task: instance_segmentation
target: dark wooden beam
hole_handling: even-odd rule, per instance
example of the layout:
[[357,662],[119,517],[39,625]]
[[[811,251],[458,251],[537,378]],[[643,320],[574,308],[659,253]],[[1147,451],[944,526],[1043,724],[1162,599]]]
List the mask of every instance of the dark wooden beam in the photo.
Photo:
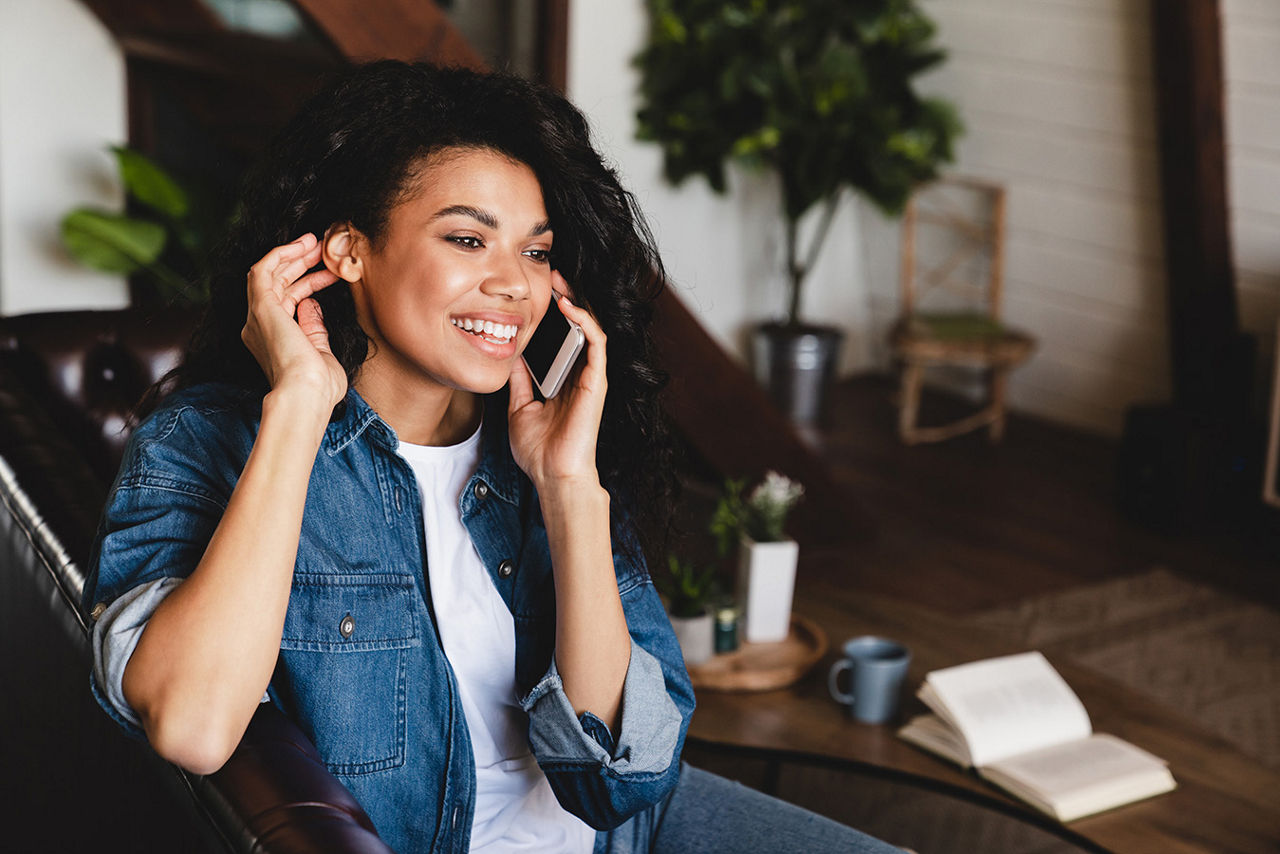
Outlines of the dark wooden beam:
[[802,441],[794,426],[777,410],[751,376],[718,345],[668,286],[660,295],[655,306],[654,333],[660,362],[671,378],[663,404],[682,435],[708,463],[725,477],[755,480],[772,468],[804,484],[807,496],[799,506],[790,527],[797,539],[807,546],[839,544],[869,539],[874,534],[871,519],[844,487],[838,484],[821,458]]
[[295,4],[348,60],[359,61],[387,58],[408,61],[428,60],[441,65],[453,65],[483,69],[486,63],[470,45],[445,12],[431,0],[362,0],[357,3],[350,0],[293,0]]
[[563,93],[567,91],[567,66],[569,11],[569,0],[540,0],[538,18],[539,33],[538,38],[539,62],[543,81]]
[[142,32],[182,32],[189,33],[214,32],[224,29],[220,21],[208,6],[198,0],[82,0],[83,4],[98,17],[111,33],[118,38]]
[[252,160],[275,130],[316,86],[318,79],[345,63],[338,54],[317,43],[282,41],[226,30],[196,35],[162,34],[125,35],[118,40],[127,60],[129,96],[129,138],[132,145],[153,155],[160,151],[158,98],[178,106],[219,145],[244,162]]
[[1194,412],[1220,416],[1241,405],[1240,397],[1247,400],[1249,367],[1241,365],[1239,331],[1228,212],[1225,155],[1221,29],[1218,0],[1158,0],[1151,4],[1160,142],[1165,242],[1175,403]]

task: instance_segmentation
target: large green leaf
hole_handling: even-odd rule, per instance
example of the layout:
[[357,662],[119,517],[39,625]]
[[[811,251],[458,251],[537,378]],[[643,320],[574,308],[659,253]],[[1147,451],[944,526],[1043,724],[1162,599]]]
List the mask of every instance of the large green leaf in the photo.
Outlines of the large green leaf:
[[163,251],[166,241],[166,230],[159,224],[119,214],[110,213],[90,208],[79,208],[69,213],[61,222],[61,234],[63,243],[71,254],[84,265],[103,272],[134,273],[155,263]]
[[186,216],[190,208],[189,196],[164,169],[140,153],[127,147],[111,147],[118,161],[121,176],[127,191],[140,202],[172,220],[179,220]]

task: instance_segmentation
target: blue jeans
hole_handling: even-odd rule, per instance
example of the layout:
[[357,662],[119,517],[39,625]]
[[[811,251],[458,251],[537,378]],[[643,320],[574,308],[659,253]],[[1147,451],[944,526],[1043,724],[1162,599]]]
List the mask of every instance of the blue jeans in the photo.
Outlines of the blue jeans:
[[823,854],[834,851],[843,854],[902,854],[902,850],[834,821],[697,768],[682,763],[680,780],[671,794],[649,811],[637,816],[614,831],[598,833],[594,854],[703,854],[753,852]]

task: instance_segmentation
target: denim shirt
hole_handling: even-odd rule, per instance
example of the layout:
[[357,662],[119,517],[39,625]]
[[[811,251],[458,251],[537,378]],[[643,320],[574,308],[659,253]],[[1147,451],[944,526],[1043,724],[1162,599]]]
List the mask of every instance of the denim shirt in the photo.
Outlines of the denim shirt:
[[[323,437],[310,480],[280,654],[267,694],[312,739],[328,767],[354,793],[387,843],[402,853],[467,851],[474,807],[474,761],[457,685],[436,631],[425,567],[425,542],[418,486],[391,430],[353,389],[336,411]],[[505,397],[486,398],[481,463],[459,499],[460,516],[492,581],[515,618],[515,675],[520,705],[528,712],[530,747],[561,805],[597,829],[615,828],[668,795],[679,777],[679,756],[695,701],[680,650],[626,522],[614,522],[614,570],[632,644],[617,738],[592,714],[575,715],[554,666],[555,603],[549,547],[536,492],[511,457],[506,430]],[[156,579],[187,576],[194,569],[220,520],[258,432],[262,399],[232,386],[210,384],[175,393],[134,432],[105,511],[85,591],[84,610],[100,615],[119,595]],[[134,735],[143,734],[108,701],[103,687],[91,678],[93,692],[108,714]]]

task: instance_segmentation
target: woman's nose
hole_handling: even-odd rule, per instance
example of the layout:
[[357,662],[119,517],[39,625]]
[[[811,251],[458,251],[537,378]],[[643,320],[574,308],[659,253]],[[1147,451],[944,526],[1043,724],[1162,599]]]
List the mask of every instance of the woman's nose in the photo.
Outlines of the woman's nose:
[[520,255],[517,259],[497,258],[482,282],[481,288],[485,293],[505,297],[509,299],[521,299],[527,297],[531,290],[528,271],[521,262],[525,259]]

